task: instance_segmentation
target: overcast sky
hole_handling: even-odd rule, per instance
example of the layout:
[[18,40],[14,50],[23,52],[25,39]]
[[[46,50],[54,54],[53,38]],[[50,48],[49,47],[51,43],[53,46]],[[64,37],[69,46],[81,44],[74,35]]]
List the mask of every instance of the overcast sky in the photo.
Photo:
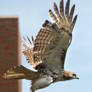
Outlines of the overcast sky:
[[[74,29],[73,32],[73,38],[72,43],[68,50],[67,56],[66,58],[65,69],[68,70],[75,72],[80,78],[80,80],[73,80],[65,82],[60,82],[53,84],[46,88],[40,90],[37,92],[92,92],[92,0],[71,0],[71,7],[75,2],[76,6],[75,14],[78,14],[78,18]],[[53,9],[53,2],[55,2],[59,5],[60,0],[0,0],[0,16],[18,16],[19,18],[19,26],[21,37],[22,40],[23,36],[27,36],[27,35],[31,38],[32,34],[34,37],[38,34],[37,33],[41,27],[46,18],[47,19],[51,21],[48,12],[49,9]],[[22,85],[22,92],[30,92],[31,81],[23,80]],[[31,66],[28,64],[27,63],[24,56],[22,54],[22,64],[27,67],[31,69]],[[66,0],[64,0],[65,3]]]

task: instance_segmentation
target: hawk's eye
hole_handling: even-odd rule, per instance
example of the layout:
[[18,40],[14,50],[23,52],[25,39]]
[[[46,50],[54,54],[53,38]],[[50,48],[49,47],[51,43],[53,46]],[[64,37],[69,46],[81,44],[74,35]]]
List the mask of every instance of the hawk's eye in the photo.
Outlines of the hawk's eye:
[[73,74],[73,76],[76,76],[76,74]]

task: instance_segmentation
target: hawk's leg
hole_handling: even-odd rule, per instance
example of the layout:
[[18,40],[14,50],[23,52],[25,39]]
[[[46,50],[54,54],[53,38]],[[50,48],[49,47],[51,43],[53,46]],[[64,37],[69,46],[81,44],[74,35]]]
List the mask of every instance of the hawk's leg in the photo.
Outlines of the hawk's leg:
[[53,82],[53,78],[49,76],[45,75],[41,76],[43,77],[39,76],[41,77],[37,79],[32,81],[32,87],[31,88],[32,92],[35,92],[35,90],[47,87],[48,86]]

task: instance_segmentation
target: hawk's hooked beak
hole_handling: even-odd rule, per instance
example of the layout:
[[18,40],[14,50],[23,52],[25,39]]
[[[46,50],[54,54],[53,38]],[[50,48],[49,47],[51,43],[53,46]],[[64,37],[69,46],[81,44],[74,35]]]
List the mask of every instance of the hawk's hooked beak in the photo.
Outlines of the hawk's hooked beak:
[[75,79],[79,79],[80,78],[76,76]]

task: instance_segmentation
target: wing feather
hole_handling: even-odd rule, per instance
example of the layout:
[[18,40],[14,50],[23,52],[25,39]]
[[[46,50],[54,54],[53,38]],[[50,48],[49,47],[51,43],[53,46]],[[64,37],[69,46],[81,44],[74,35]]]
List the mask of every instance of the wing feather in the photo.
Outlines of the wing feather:
[[49,13],[52,18],[52,19],[56,24],[58,21],[56,17],[50,9],[49,12]]
[[65,11],[66,18],[67,17],[69,16],[69,12],[70,0],[67,0]]
[[64,7],[63,0],[61,0],[60,3],[60,13],[62,16],[63,18],[64,14]]
[[71,30],[73,31],[74,26],[76,22],[77,18],[78,15],[76,15],[73,20],[73,21],[71,25]]
[[73,16],[75,8],[75,5],[73,5],[71,9],[69,19],[71,23]]
[[61,18],[61,17],[58,10],[56,3],[54,1],[54,10],[58,20],[62,19]]

